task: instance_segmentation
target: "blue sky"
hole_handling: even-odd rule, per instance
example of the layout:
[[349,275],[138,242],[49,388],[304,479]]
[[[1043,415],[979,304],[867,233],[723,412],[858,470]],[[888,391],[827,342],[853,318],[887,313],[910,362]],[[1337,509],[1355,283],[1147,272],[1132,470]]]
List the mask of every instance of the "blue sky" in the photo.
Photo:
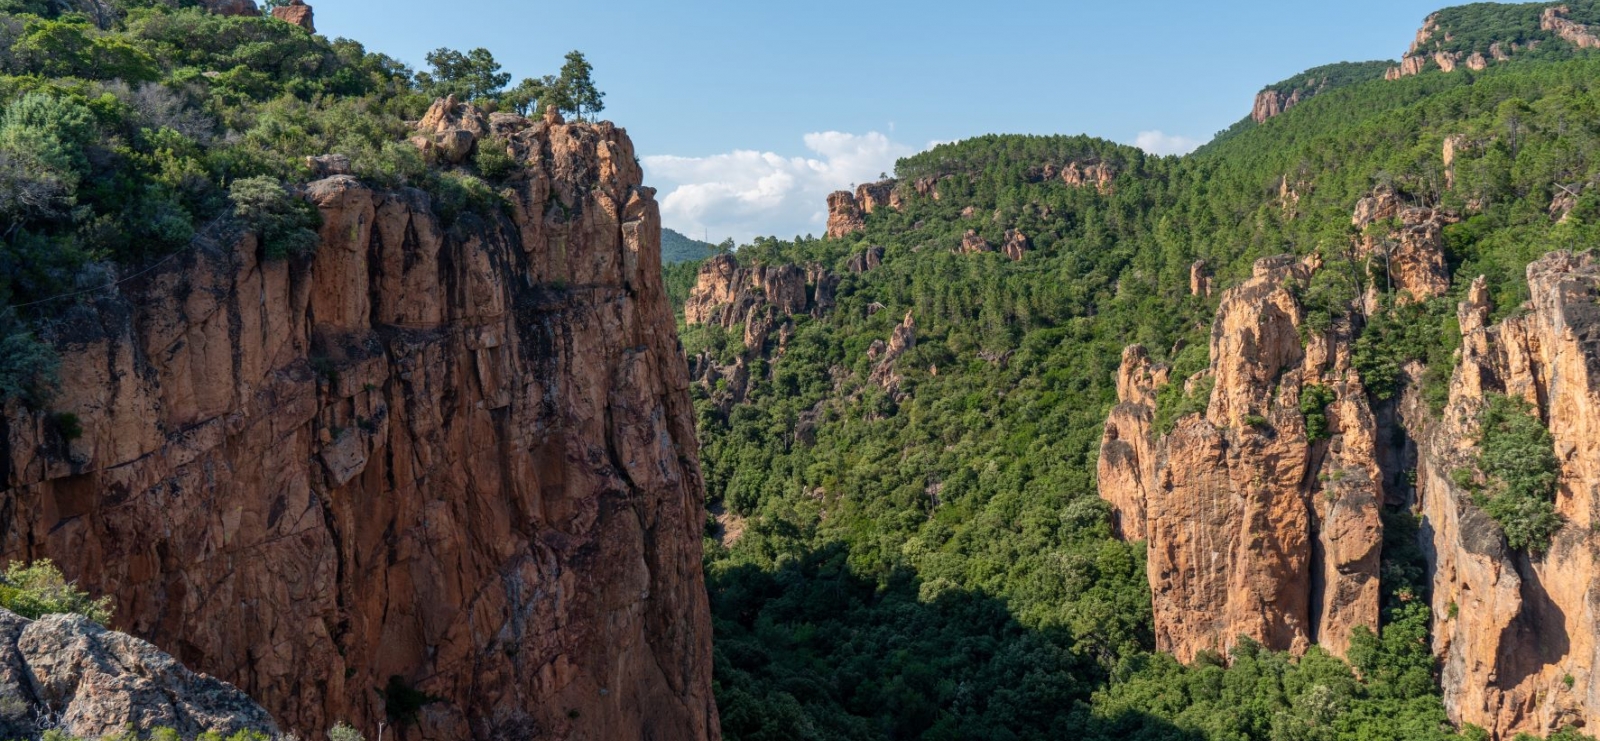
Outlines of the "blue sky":
[[1337,2],[1023,2],[701,1],[453,0],[449,2],[313,0],[319,33],[353,38],[421,68],[427,50],[485,46],[517,77],[557,72],[565,52],[581,48],[594,65],[596,82],[607,94],[604,116],[627,128],[647,168],[647,182],[660,188],[665,223],[697,237],[748,239],[755,234],[821,233],[824,194],[892,171],[894,159],[936,143],[986,133],[1086,133],[1167,153],[1193,147],[1247,114],[1257,89],[1308,68],[1333,61],[1399,58],[1425,16],[1445,4],[1442,0],[1341,0]]

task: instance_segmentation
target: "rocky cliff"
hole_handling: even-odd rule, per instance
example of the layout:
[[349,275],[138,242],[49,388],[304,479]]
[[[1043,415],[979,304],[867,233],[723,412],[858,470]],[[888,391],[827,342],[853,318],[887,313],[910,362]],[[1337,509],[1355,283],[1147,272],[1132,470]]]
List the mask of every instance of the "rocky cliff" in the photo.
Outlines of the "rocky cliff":
[[[1484,282],[1479,278],[1458,310],[1463,342],[1445,410],[1435,418],[1413,392],[1403,407],[1405,422],[1419,443],[1416,503],[1424,523],[1433,582],[1434,646],[1441,659],[1445,703],[1456,721],[1484,726],[1503,739],[1523,730],[1542,734],[1573,723],[1593,728],[1600,720],[1600,694],[1593,677],[1599,658],[1600,576],[1594,557],[1600,542],[1592,523],[1600,508],[1600,338],[1600,267],[1593,255],[1555,252],[1535,262],[1526,271],[1532,299],[1524,312],[1493,325],[1486,324],[1491,308]],[[1470,470],[1477,455],[1479,415],[1490,392],[1527,399],[1551,433],[1561,472],[1555,508],[1565,522],[1543,555],[1510,548],[1497,525],[1479,508],[1458,471]]]
[[237,689],[209,676],[194,673],[144,640],[105,629],[80,615],[56,614],[32,621],[0,608],[0,738],[32,738],[51,728],[78,738],[100,738],[120,733],[129,726],[139,729],[169,728],[188,739],[211,730],[227,736],[245,729],[275,735],[279,731],[266,711]]
[[[1359,376],[1350,365],[1351,326],[1342,322],[1321,333],[1309,331],[1295,286],[1307,284],[1318,263],[1279,257],[1259,260],[1250,279],[1222,295],[1210,342],[1211,367],[1183,383],[1183,393],[1205,409],[1169,421],[1170,429],[1157,429],[1164,416],[1160,391],[1169,381],[1166,368],[1152,364],[1142,347],[1127,350],[1118,377],[1119,400],[1105,428],[1099,465],[1100,493],[1112,506],[1123,538],[1146,540],[1158,648],[1188,662],[1204,651],[1226,652],[1243,635],[1275,649],[1301,651],[1315,643],[1342,655],[1356,626],[1375,626],[1378,620],[1381,477],[1375,458],[1377,427]],[[1306,399],[1316,399],[1318,421],[1310,422],[1302,410]]]
[[[1107,419],[1099,462],[1099,487],[1125,540],[1146,540],[1158,647],[1188,661],[1206,650],[1226,651],[1240,634],[1291,652],[1316,644],[1342,655],[1353,627],[1377,624],[1382,504],[1408,505],[1420,518],[1420,546],[1428,558],[1434,643],[1447,707],[1454,721],[1487,727],[1495,739],[1600,723],[1600,703],[1592,679],[1599,656],[1600,538],[1592,525],[1600,506],[1600,264],[1591,253],[1555,252],[1531,264],[1526,273],[1532,299],[1521,311],[1492,326],[1488,289],[1478,278],[1457,311],[1462,339],[1444,409],[1435,412],[1423,398],[1420,366],[1406,369],[1411,379],[1397,405],[1374,411],[1349,358],[1360,312],[1322,332],[1308,332],[1297,286],[1307,283],[1318,263],[1277,257],[1259,261],[1251,279],[1223,293],[1212,333],[1210,368],[1189,379],[1176,379],[1137,345],[1125,351],[1117,381],[1119,401]],[[1546,551],[1511,547],[1501,527],[1483,509],[1482,491],[1469,474],[1479,466],[1480,416],[1491,393],[1526,399],[1550,433],[1561,476],[1554,506],[1563,523]],[[1391,193],[1379,192],[1361,202],[1353,220],[1358,227],[1386,222],[1401,230],[1436,232]],[[1440,256],[1437,271],[1400,271],[1395,289],[1416,299],[1441,294],[1449,282]],[[1402,237],[1423,252],[1439,249],[1436,237]],[[1178,417],[1184,397],[1195,412]]]
[[0,428],[0,558],[51,557],[89,589],[116,597],[117,625],[242,688],[272,712],[281,726],[313,738],[341,719],[374,736],[391,703],[422,698],[416,723],[398,731],[407,738],[707,739],[720,735],[710,688],[710,622],[701,571],[702,487],[687,378],[660,278],[658,210],[624,131],[606,123],[532,122],[498,113],[485,131],[482,112],[449,102],[437,104],[419,135],[450,158],[481,146],[503,147],[522,164],[501,194],[504,205],[443,223],[422,190],[377,190],[345,174],[310,183],[303,192],[323,216],[315,258],[268,262],[250,234],[219,234],[84,304],[67,308],[57,335],[64,384],[53,410],[76,415],[82,436],[64,436],[56,417],[7,406]]
[[[741,349],[729,360],[707,350],[689,358],[689,377],[704,388],[723,411],[744,400],[752,381],[750,362],[763,355],[771,339],[776,335],[775,353],[781,356],[795,330],[794,317],[804,315],[819,317],[832,309],[839,277],[819,265],[740,265],[735,257],[725,254],[708,259],[701,267],[683,309],[687,326],[714,325],[726,330],[741,328]],[[869,248],[854,259],[863,269],[877,265],[884,251],[880,248]]]
[[[1573,11],[1569,6],[1526,3],[1495,14],[1475,15],[1469,12],[1474,6],[1453,9],[1454,13],[1447,18],[1447,12],[1436,13],[1427,18],[1398,66],[1391,67],[1385,74],[1385,79],[1394,80],[1418,74],[1429,69],[1452,72],[1462,68],[1478,71],[1486,69],[1493,63],[1508,61],[1516,54],[1531,51],[1546,43],[1565,44],[1577,50],[1600,48],[1600,28],[1572,19]],[[1526,31],[1517,30],[1505,22],[1521,13],[1530,28]],[[1471,39],[1470,46],[1457,42],[1458,37]],[[1491,20],[1494,26],[1479,26],[1486,19]]]

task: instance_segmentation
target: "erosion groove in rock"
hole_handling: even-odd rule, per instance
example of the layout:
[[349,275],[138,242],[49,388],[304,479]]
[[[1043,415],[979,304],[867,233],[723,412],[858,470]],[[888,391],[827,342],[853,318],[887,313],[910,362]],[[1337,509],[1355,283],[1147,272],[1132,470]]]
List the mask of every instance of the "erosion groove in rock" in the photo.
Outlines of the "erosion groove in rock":
[[423,128],[448,161],[485,146],[503,146],[524,167],[512,176],[504,210],[465,215],[446,228],[419,190],[378,191],[345,174],[313,182],[304,190],[324,219],[315,258],[299,262],[265,261],[253,236],[201,244],[64,318],[62,390],[54,406],[81,419],[83,436],[64,442],[39,415],[7,407],[1,558],[54,558],[88,590],[116,598],[116,627],[153,641],[190,666],[226,679],[260,701],[284,727],[312,739],[341,719],[375,736],[391,678],[439,700],[422,705],[414,732],[423,738],[716,739],[719,727],[710,689],[710,624],[701,568],[702,484],[686,375],[661,279],[659,211],[624,131],[611,125],[494,119],[502,138],[486,138],[481,111],[441,100]]

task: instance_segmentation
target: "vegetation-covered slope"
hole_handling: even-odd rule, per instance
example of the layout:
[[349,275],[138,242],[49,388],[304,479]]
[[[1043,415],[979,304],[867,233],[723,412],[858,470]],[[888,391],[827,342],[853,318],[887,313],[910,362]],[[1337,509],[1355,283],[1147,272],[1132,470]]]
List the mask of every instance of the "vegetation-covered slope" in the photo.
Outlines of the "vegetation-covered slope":
[[[1525,299],[1524,266],[1548,250],[1591,245],[1600,234],[1600,196],[1591,186],[1600,170],[1600,60],[1569,49],[1567,55],[1518,59],[1486,69],[1362,81],[1332,89],[1259,126],[1245,126],[1187,158],[1156,158],[1106,142],[1066,137],[988,136],[942,146],[899,163],[904,208],[875,210],[858,233],[836,240],[759,240],[736,253],[744,264],[817,263],[841,275],[835,308],[819,317],[795,316],[793,335],[752,361],[745,401],[728,404],[727,377],[703,387],[700,415],[709,490],[725,509],[707,565],[717,622],[718,680],[726,732],[733,738],[1450,738],[1429,645],[1425,580],[1406,512],[1389,512],[1383,572],[1384,624],[1351,647],[1352,668],[1316,650],[1301,660],[1258,650],[1186,668],[1153,653],[1142,547],[1115,541],[1094,484],[1096,454],[1121,349],[1137,341],[1171,364],[1179,380],[1204,367],[1213,299],[1189,294],[1190,267],[1203,259],[1221,286],[1237,284],[1258,257],[1317,253],[1329,265],[1306,290],[1318,322],[1344,313],[1371,281],[1350,216],[1359,198],[1391,186],[1410,204],[1438,206],[1465,217],[1445,230],[1446,256],[1457,282],[1446,297],[1372,315],[1354,359],[1378,399],[1392,396],[1405,361],[1425,362],[1436,387],[1454,346],[1454,305],[1469,278],[1483,273],[1503,313]],[[886,340],[908,312],[915,318],[916,344],[895,362],[899,383],[888,389],[874,379],[873,341]],[[700,324],[686,328],[685,349],[730,361],[742,349],[739,329]],[[1106,192],[1037,176],[1042,165],[1109,162],[1118,174]],[[995,245],[1020,230],[1033,244],[1021,261],[958,250],[968,229]],[[871,245],[885,248],[881,266],[856,274],[846,265]],[[1179,392],[1161,399],[1168,419],[1188,400]],[[1444,163],[1446,137],[1472,150]]]

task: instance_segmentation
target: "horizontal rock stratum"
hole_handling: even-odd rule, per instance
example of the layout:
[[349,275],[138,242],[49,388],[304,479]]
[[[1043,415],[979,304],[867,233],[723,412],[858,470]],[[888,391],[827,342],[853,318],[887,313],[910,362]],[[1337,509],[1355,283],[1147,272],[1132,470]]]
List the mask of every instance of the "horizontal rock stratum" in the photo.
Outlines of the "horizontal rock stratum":
[[[711,629],[701,567],[702,483],[685,367],[661,281],[659,212],[624,131],[606,123],[533,122],[496,115],[494,137],[458,127],[421,132],[462,147],[500,146],[524,165],[508,182],[505,208],[441,224],[422,190],[377,190],[346,174],[325,178],[304,189],[324,219],[314,259],[268,262],[252,235],[206,241],[64,318],[62,392],[52,407],[81,419],[82,437],[64,440],[47,415],[5,410],[0,460],[0,558],[51,557],[90,591],[115,597],[116,625],[249,692],[287,729],[315,739],[337,720],[351,722],[373,739],[387,711],[382,690],[404,685],[429,696],[408,736],[431,739],[708,739],[720,736],[711,690]],[[430,120],[481,121],[483,114],[462,105]]]

